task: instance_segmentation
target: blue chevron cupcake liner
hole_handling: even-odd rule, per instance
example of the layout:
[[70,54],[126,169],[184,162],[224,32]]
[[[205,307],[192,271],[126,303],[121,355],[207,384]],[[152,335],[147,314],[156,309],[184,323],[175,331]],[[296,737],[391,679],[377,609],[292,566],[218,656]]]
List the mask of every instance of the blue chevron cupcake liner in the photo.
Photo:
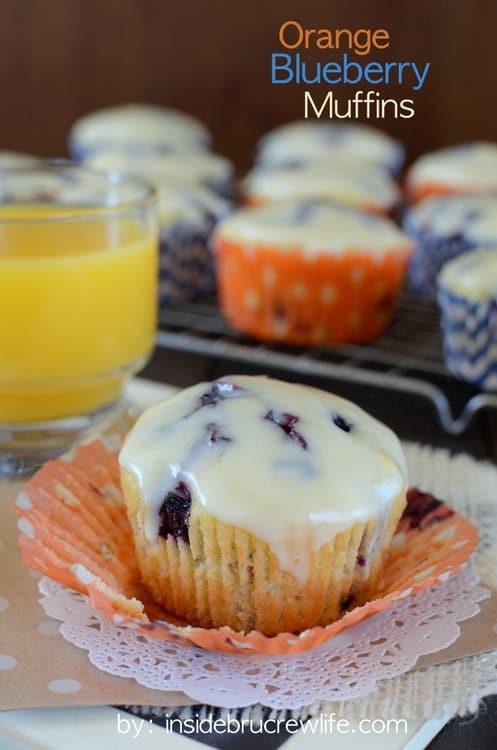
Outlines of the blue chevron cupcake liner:
[[477,245],[461,234],[445,237],[437,236],[425,229],[421,230],[410,221],[408,212],[404,222],[404,229],[414,241],[414,247],[408,272],[408,284],[412,291],[428,300],[435,301],[437,297],[437,284],[436,280],[439,272],[445,263],[463,253],[474,249]]
[[470,301],[438,286],[438,302],[440,306],[444,357],[447,368],[457,377],[484,389],[497,390],[497,302],[492,299]]
[[172,302],[188,301],[203,295],[213,292],[215,288],[215,270],[213,256],[208,244],[211,226],[207,227],[201,231],[198,226],[191,226],[187,224],[182,224],[171,227],[163,228],[160,233],[159,288],[160,305]]

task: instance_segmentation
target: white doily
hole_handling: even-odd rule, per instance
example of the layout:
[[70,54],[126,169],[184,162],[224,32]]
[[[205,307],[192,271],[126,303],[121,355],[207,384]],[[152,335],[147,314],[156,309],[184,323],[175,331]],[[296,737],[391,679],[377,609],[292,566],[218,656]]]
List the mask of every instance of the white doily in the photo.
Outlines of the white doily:
[[92,608],[87,597],[45,578],[40,583],[40,591],[45,595],[41,602],[47,615],[62,621],[61,633],[65,639],[77,646],[88,650],[90,661],[100,669],[121,677],[132,677],[140,684],[153,689],[182,691],[198,702],[229,708],[247,706],[256,703],[278,709],[295,709],[317,701],[348,700],[367,695],[374,690],[378,681],[403,674],[414,666],[419,656],[441,650],[456,640],[460,632],[457,623],[473,616],[479,612],[478,602],[488,597],[488,591],[477,585],[478,576],[467,568],[443,584],[396,603],[389,609],[365,621],[320,647],[305,653],[291,656],[239,655],[208,652],[199,648],[158,641],[109,623]]

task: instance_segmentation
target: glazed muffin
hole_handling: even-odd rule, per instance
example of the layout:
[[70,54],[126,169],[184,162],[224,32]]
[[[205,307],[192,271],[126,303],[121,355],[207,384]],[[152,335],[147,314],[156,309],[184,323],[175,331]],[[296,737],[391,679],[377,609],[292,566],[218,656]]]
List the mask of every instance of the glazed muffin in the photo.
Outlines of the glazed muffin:
[[345,610],[363,601],[380,576],[383,558],[405,504],[407,485],[405,461],[395,434],[350,402],[316,389],[260,377],[232,376],[210,383],[201,383],[173,396],[145,412],[128,435],[120,455],[122,484],[143,580],[157,602],[190,623],[212,628],[227,625],[241,632],[256,629],[268,635],[286,631],[297,632],[316,625],[324,625],[340,617]]
[[470,142],[428,153],[416,160],[409,169],[406,176],[406,190],[408,202],[414,204],[432,196],[490,194],[497,194],[497,144],[482,142]]
[[248,174],[242,184],[243,199],[246,205],[259,205],[284,202],[290,200],[327,200],[353,206],[373,213],[390,214],[400,202],[400,192],[394,181],[382,170],[336,159],[332,167],[315,161],[296,167],[258,167]]
[[179,148],[193,150],[200,150],[209,146],[211,139],[210,133],[202,123],[188,114],[169,108],[145,104],[125,104],[90,113],[76,121],[69,134],[69,151],[74,159],[81,160],[96,152],[110,148],[131,151],[144,145],[154,148]]
[[440,307],[445,361],[449,370],[458,377],[479,387],[493,390],[497,389],[497,242],[493,248],[480,249],[461,255],[445,265],[438,278],[438,299]]
[[375,128],[357,123],[341,123],[313,120],[303,120],[289,123],[272,130],[259,141],[256,152],[256,163],[267,165],[300,165],[311,162],[325,162],[331,169],[335,160],[340,159],[378,167],[394,175],[400,173],[405,157],[404,150],[400,142]]
[[404,217],[404,230],[415,242],[408,275],[410,286],[417,293],[429,299],[436,299],[436,279],[440,270],[447,261],[476,248],[497,246],[497,196],[482,196],[430,198],[409,210]]
[[410,240],[392,221],[342,205],[322,202],[292,202],[239,210],[218,224],[212,238],[217,268],[219,297],[222,311],[233,326],[257,338],[301,345],[369,341],[381,334],[389,322],[403,284],[410,253]]
[[0,169],[35,166],[41,162],[41,158],[33,155],[7,150],[2,150],[0,153]]
[[215,287],[215,272],[213,255],[209,245],[209,238],[216,223],[231,211],[231,204],[206,188],[194,186],[187,187],[161,187],[158,191],[160,264],[159,283],[160,303],[187,301],[206,293],[214,292]]
[[139,176],[152,182],[159,186],[205,186],[225,197],[230,197],[233,192],[234,166],[229,160],[219,155],[205,151],[190,152],[166,150],[160,151],[146,147],[129,151],[124,151],[117,149],[107,149],[89,156],[84,162],[87,167],[101,171],[109,171],[116,170],[120,172]]

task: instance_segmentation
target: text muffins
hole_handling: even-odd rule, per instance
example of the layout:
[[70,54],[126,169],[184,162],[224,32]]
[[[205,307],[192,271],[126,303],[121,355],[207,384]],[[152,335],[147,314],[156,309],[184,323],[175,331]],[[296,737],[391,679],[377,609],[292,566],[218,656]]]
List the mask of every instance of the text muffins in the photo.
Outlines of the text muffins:
[[428,153],[417,159],[408,170],[406,178],[406,189],[408,202],[412,204],[417,203],[431,196],[454,195],[497,194],[497,144],[484,142],[471,142]]
[[341,205],[324,202],[293,202],[239,210],[218,224],[212,239],[217,265],[219,298],[223,314],[233,326],[257,338],[303,345],[324,343],[369,341],[380,335],[390,320],[403,282],[410,253],[410,240],[392,221]]
[[254,628],[267,635],[288,631],[297,632],[338,619],[351,605],[363,601],[380,574],[382,559],[405,504],[407,486],[405,462],[398,440],[392,432],[350,402],[318,390],[259,377],[237,376],[194,386],[146,411],[129,434],[120,455],[123,489],[136,544],[137,557],[143,580],[157,602],[190,623],[208,627],[228,626],[246,633]]
[[414,241],[414,249],[408,273],[410,286],[417,293],[432,300],[436,298],[436,279],[440,270],[446,262],[464,253],[477,248],[497,246],[497,194],[493,196],[484,195],[456,197],[431,197],[407,211],[404,221],[404,228]]
[[400,203],[400,192],[397,186],[387,173],[379,169],[358,164],[353,161],[345,162],[337,159],[332,166],[318,161],[299,166],[259,167],[251,171],[242,183],[242,191],[245,205],[259,205],[283,202],[290,200],[328,200],[353,206],[373,213],[388,214]]
[[438,277],[438,298],[441,314],[444,356],[447,367],[458,377],[480,387],[493,390],[497,389],[497,244],[492,248],[477,250],[461,255],[445,265]]
[[266,134],[257,144],[256,163],[267,165],[291,165],[324,161],[330,165],[337,159],[378,167],[396,175],[400,172],[404,161],[404,150],[400,142],[378,129],[358,123],[341,123],[313,120],[302,120],[288,123],[278,127]]
[[144,145],[155,148],[167,147],[194,150],[200,150],[210,145],[211,139],[210,133],[202,123],[190,115],[170,108],[147,104],[129,103],[92,112],[79,119],[72,127],[69,137],[69,147],[72,157],[78,160],[83,159],[96,152],[110,148],[130,151]]

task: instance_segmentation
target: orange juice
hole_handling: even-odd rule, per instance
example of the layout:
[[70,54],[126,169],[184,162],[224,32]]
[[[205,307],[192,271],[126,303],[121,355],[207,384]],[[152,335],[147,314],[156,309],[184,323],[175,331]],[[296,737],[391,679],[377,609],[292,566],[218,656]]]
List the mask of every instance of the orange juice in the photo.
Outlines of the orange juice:
[[111,215],[64,205],[4,205],[0,207],[0,422],[5,424],[49,420],[88,413],[111,403],[119,396],[125,376],[139,368],[152,348],[156,323],[157,243],[154,231],[145,229],[131,216]]

